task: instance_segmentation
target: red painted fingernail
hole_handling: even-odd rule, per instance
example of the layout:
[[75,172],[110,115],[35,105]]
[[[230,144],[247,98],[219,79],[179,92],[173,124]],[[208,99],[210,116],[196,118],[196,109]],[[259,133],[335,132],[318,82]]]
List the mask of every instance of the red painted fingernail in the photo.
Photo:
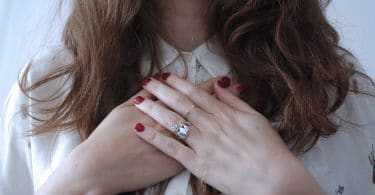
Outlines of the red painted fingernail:
[[245,94],[248,90],[248,87],[247,86],[243,84],[239,84],[237,87],[238,92],[239,90],[240,95],[241,95]]
[[144,77],[142,81],[142,85],[144,86],[151,81],[151,78],[147,77]]
[[134,103],[138,105],[139,104],[141,104],[144,100],[145,99],[141,96],[137,96],[134,100]]
[[145,129],[144,125],[140,123],[137,123],[135,126],[135,130],[138,132],[143,132]]
[[230,78],[226,76],[222,77],[219,81],[218,79],[218,85],[223,88],[225,88],[229,87],[229,86],[231,82]]
[[154,77],[159,80],[161,80],[162,74],[161,73],[157,73],[157,75],[156,73]]
[[163,80],[167,80],[168,78],[171,74],[168,72],[162,74],[162,78]]

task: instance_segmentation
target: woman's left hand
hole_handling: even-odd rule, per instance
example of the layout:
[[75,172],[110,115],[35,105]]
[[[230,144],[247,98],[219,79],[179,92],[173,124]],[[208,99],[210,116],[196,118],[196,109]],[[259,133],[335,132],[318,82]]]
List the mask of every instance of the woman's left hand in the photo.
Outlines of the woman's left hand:
[[225,194],[323,194],[318,184],[298,160],[291,152],[267,119],[243,101],[222,88],[230,85],[230,78],[224,78],[215,85],[216,98],[192,84],[170,73],[163,73],[164,83],[155,79],[147,78],[143,81],[143,87],[165,104],[168,108],[148,99],[138,103],[136,107],[153,118],[167,129],[173,132],[176,124],[186,121],[191,122],[190,133],[182,144],[180,140],[168,137],[158,132],[151,127],[139,123],[135,126],[137,134],[146,141],[178,161],[193,174],[215,188]]

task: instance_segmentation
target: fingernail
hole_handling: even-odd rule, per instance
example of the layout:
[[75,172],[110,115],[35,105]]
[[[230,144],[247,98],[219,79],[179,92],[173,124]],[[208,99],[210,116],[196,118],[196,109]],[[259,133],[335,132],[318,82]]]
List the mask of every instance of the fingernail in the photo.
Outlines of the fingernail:
[[145,99],[141,96],[137,96],[134,100],[134,103],[138,105],[142,103],[144,100]]
[[162,78],[165,82],[167,80],[170,75],[170,73],[168,72],[162,74]]
[[248,87],[247,86],[243,84],[239,84],[237,87],[238,92],[239,90],[240,95],[241,95],[245,94],[248,90]]
[[135,126],[135,130],[138,132],[143,132],[145,129],[144,125],[140,123],[137,123]]
[[148,84],[146,83],[149,83],[151,80],[152,79],[148,77],[144,77],[142,81],[142,85],[144,86]]
[[161,80],[162,75],[160,74],[162,73],[156,73],[158,74],[154,74],[156,75],[154,76],[157,80]]
[[225,88],[229,87],[229,86],[231,82],[230,78],[226,76],[222,77],[219,81],[218,79],[218,85],[223,88]]

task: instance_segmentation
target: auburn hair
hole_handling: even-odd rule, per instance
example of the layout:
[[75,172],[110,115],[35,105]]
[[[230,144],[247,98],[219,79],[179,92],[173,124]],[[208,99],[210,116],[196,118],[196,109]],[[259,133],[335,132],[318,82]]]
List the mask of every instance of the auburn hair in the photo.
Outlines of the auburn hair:
[[[357,71],[347,63],[338,50],[349,52],[339,46],[339,35],[325,18],[324,10],[327,3],[316,0],[211,0],[210,8],[215,18],[211,27],[221,45],[238,81],[248,85],[254,93],[241,98],[270,120],[279,122],[278,130],[281,136],[294,152],[299,153],[308,151],[321,136],[328,136],[336,133],[339,126],[330,120],[328,116],[338,109],[350,91],[359,92],[350,87],[350,77]],[[64,30],[62,37],[66,49],[72,54],[73,62],[30,85],[26,84],[29,67],[24,73],[20,82],[21,88],[25,94],[66,74],[73,80],[71,86],[63,102],[55,107],[42,110],[52,115],[47,119],[32,117],[40,122],[32,131],[34,135],[61,129],[77,129],[82,139],[86,139],[113,108],[125,101],[142,88],[139,81],[142,76],[140,72],[141,60],[146,53],[150,56],[152,69],[159,67],[158,29],[160,22],[158,19],[157,0],[75,0]],[[218,194],[216,190],[193,177],[191,181],[195,194]],[[161,194],[167,181],[158,185]],[[35,100],[41,104],[50,100]],[[143,190],[131,193],[142,194]]]

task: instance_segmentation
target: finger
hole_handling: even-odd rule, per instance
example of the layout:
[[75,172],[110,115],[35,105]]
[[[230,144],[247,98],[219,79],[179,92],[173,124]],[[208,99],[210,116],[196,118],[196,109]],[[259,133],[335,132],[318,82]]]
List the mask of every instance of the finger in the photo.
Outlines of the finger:
[[[200,88],[208,93],[212,95],[214,95],[214,87],[215,83],[221,79],[222,79],[222,76],[213,78],[210,79],[205,81],[198,84],[196,85]],[[241,90],[239,90],[238,85],[233,85],[226,88],[226,89],[230,91],[233,94],[237,96],[240,96],[241,94]],[[162,77],[162,73],[159,73],[155,75],[155,78],[159,80],[159,81],[163,81]]]
[[216,77],[211,79],[210,79],[206,81],[199,83],[197,86],[203,90],[210,94],[214,94],[214,86],[217,81],[218,80],[222,77]]
[[241,85],[235,84],[237,85],[232,85],[226,88],[222,88],[227,91],[228,91],[233,95],[239,97],[244,93],[243,90],[242,85]]
[[[197,85],[200,88],[208,93],[212,95],[214,95],[214,87],[215,83],[219,81],[222,77],[216,77],[211,79],[210,79]],[[241,88],[239,88],[238,85],[232,85],[226,88],[225,89],[232,93],[232,94],[236,96],[240,96],[242,91],[239,89],[243,89]]]
[[[216,78],[212,78],[208,80],[202,82],[196,85],[200,88],[210,94],[213,94],[214,92],[214,86],[216,81],[222,77],[214,77]],[[160,81],[163,81],[163,78],[165,75],[165,73],[163,77],[163,74],[163,73],[159,73],[154,76],[154,78],[155,78]]]
[[157,98],[146,90],[144,89],[142,89],[121,105],[122,106],[130,106],[134,105],[134,99],[138,96],[139,96],[149,99],[155,100]]
[[[163,81],[175,90],[181,93],[187,97],[195,104],[201,108],[205,111],[209,113],[215,114],[227,111],[224,109],[229,109],[229,107],[212,96],[208,93],[198,87],[183,79],[173,74],[169,73],[163,73]],[[230,79],[227,77],[223,77],[217,81],[226,86],[227,88],[230,84]],[[146,89],[159,98],[164,94],[158,94],[155,90],[155,92],[150,88],[155,85],[149,85]],[[191,108],[189,107],[185,107],[184,110]],[[225,83],[222,83],[222,80],[225,80]],[[155,83],[154,81],[149,84]],[[175,107],[172,108],[175,109]]]
[[[156,123],[153,126],[154,129],[163,134],[167,136],[171,137],[175,136],[175,134],[169,131],[162,125],[153,119],[152,120]],[[165,105],[159,100],[154,100],[155,103],[165,107],[167,106]],[[138,97],[142,97],[143,100],[143,97],[142,96],[138,96]],[[134,101],[132,106],[134,106],[134,102],[135,103]],[[147,117],[149,117],[148,115]],[[150,118],[152,118],[151,116]]]
[[[228,105],[233,109],[238,111],[247,112],[256,112],[253,108],[236,96],[231,93],[227,90],[221,87],[219,83],[216,83],[215,86],[215,93],[217,98],[224,103]],[[236,90],[238,91],[242,91],[243,94],[244,93],[242,88],[244,88],[244,86],[238,85]],[[240,93],[242,93],[241,92],[237,92]]]
[[[157,80],[147,77],[143,80],[143,87],[155,96],[161,101],[169,107],[188,120],[193,123],[199,122],[203,118],[208,118],[207,113],[201,110],[200,108],[196,107],[194,103],[186,96],[180,92]],[[211,99],[215,99],[209,94],[205,92]]]
[[185,167],[190,170],[190,169],[194,167],[193,164],[196,160],[197,157],[194,151],[190,148],[181,143],[175,139],[164,135],[158,132],[151,127],[150,127],[139,123],[135,125],[135,131],[137,135],[150,144],[157,148],[164,153],[173,158],[179,162]]
[[[168,130],[173,133],[175,133],[175,125],[181,122],[185,122],[186,120],[182,117],[176,113],[168,109],[160,104],[158,104],[153,101],[148,99],[144,99],[144,100],[136,102],[135,106],[140,110],[151,117],[152,118],[167,129]],[[197,134],[198,134],[198,130],[192,125],[190,129],[188,137],[184,140],[188,145],[194,144],[191,140],[195,141],[199,140]]]

